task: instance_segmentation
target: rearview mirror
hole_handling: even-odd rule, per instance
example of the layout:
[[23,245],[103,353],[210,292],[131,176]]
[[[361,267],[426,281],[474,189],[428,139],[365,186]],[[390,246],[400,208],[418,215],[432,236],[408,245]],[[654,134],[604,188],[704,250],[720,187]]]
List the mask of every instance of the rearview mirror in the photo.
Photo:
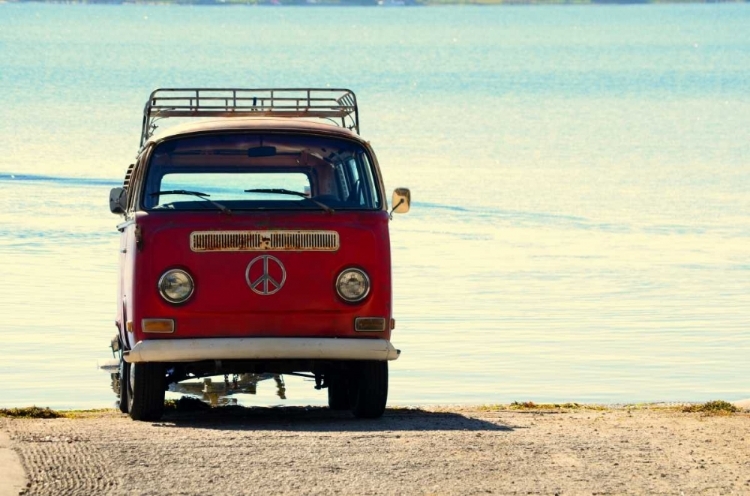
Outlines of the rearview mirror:
[[249,158],[268,157],[275,156],[277,152],[276,147],[272,146],[259,146],[248,149],[247,154]]
[[124,214],[126,210],[127,206],[127,198],[126,191],[123,187],[113,188],[110,192],[109,199],[110,211],[114,214]]
[[393,191],[392,197],[392,212],[399,213],[405,213],[409,212],[411,200],[410,195],[410,190],[407,188],[398,188]]

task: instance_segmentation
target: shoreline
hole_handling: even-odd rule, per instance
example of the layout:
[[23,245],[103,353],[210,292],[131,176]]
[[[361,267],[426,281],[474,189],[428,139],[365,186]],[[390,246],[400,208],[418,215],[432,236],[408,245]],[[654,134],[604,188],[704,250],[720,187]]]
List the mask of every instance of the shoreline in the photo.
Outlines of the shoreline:
[[529,403],[455,407],[389,408],[380,420],[356,420],[346,412],[336,412],[320,407],[224,407],[188,411],[170,410],[159,422],[134,422],[117,410],[71,411],[64,417],[52,419],[0,418],[0,462],[17,469],[0,473],[0,496],[20,493],[46,495],[86,492],[92,494],[156,494],[182,492],[193,494],[234,494],[240,489],[245,494],[309,494],[422,493],[461,494],[482,492],[519,494],[600,492],[604,494],[674,492],[717,494],[750,491],[750,411],[685,411],[690,405],[609,407],[576,404],[540,405]]
[[[532,401],[514,402],[507,404],[435,404],[413,405],[388,405],[386,411],[399,412],[420,411],[443,412],[478,411],[514,411],[556,413],[567,413],[585,411],[605,411],[609,412],[624,411],[647,410],[680,413],[699,413],[710,416],[717,415],[750,414],[750,398],[732,401],[716,400],[705,402],[653,402],[605,404],[568,402],[562,403],[536,403]],[[212,405],[205,400],[186,393],[177,400],[169,399],[165,401],[164,414],[166,418],[175,415],[206,414],[219,416],[226,415],[233,417],[245,415],[253,415],[258,412],[280,412],[296,410],[328,410],[324,405],[258,405],[230,404]],[[33,420],[80,419],[106,417],[113,413],[119,414],[117,407],[53,409],[54,408],[34,406],[0,408],[0,420]]]
[[34,3],[57,4],[92,5],[166,5],[189,6],[217,6],[221,7],[236,6],[291,7],[415,7],[464,6],[489,7],[496,6],[563,6],[586,5],[678,5],[693,4],[741,4],[750,3],[750,0],[0,0],[0,4],[19,4]]

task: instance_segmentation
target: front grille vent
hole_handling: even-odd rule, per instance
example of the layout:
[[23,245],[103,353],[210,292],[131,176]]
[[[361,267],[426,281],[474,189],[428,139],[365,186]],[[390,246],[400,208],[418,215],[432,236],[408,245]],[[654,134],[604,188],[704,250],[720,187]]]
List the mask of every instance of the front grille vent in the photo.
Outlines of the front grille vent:
[[192,252],[241,251],[337,251],[339,247],[339,234],[334,231],[205,231],[191,233],[190,240]]

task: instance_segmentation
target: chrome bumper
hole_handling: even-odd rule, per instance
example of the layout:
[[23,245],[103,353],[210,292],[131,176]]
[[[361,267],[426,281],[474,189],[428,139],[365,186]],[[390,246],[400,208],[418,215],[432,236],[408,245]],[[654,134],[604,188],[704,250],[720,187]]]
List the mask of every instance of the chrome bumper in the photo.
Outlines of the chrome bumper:
[[156,339],[140,341],[130,350],[124,352],[124,360],[129,363],[146,362],[188,362],[204,360],[298,359],[329,360],[397,360],[401,350],[396,350],[390,342],[384,339],[320,338],[197,338],[195,339]]

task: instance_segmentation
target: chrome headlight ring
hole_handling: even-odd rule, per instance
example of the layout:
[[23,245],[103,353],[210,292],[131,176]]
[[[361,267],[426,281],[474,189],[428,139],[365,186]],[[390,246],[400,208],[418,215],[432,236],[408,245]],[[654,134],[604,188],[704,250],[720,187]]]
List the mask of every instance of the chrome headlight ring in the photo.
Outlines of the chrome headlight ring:
[[189,273],[181,269],[170,269],[163,273],[158,282],[158,290],[163,299],[172,304],[180,304],[186,302],[193,294],[195,287],[194,282]]
[[369,293],[371,288],[371,284],[369,276],[363,270],[355,268],[347,268],[340,273],[336,280],[336,291],[341,299],[348,303],[356,303],[365,299]]

